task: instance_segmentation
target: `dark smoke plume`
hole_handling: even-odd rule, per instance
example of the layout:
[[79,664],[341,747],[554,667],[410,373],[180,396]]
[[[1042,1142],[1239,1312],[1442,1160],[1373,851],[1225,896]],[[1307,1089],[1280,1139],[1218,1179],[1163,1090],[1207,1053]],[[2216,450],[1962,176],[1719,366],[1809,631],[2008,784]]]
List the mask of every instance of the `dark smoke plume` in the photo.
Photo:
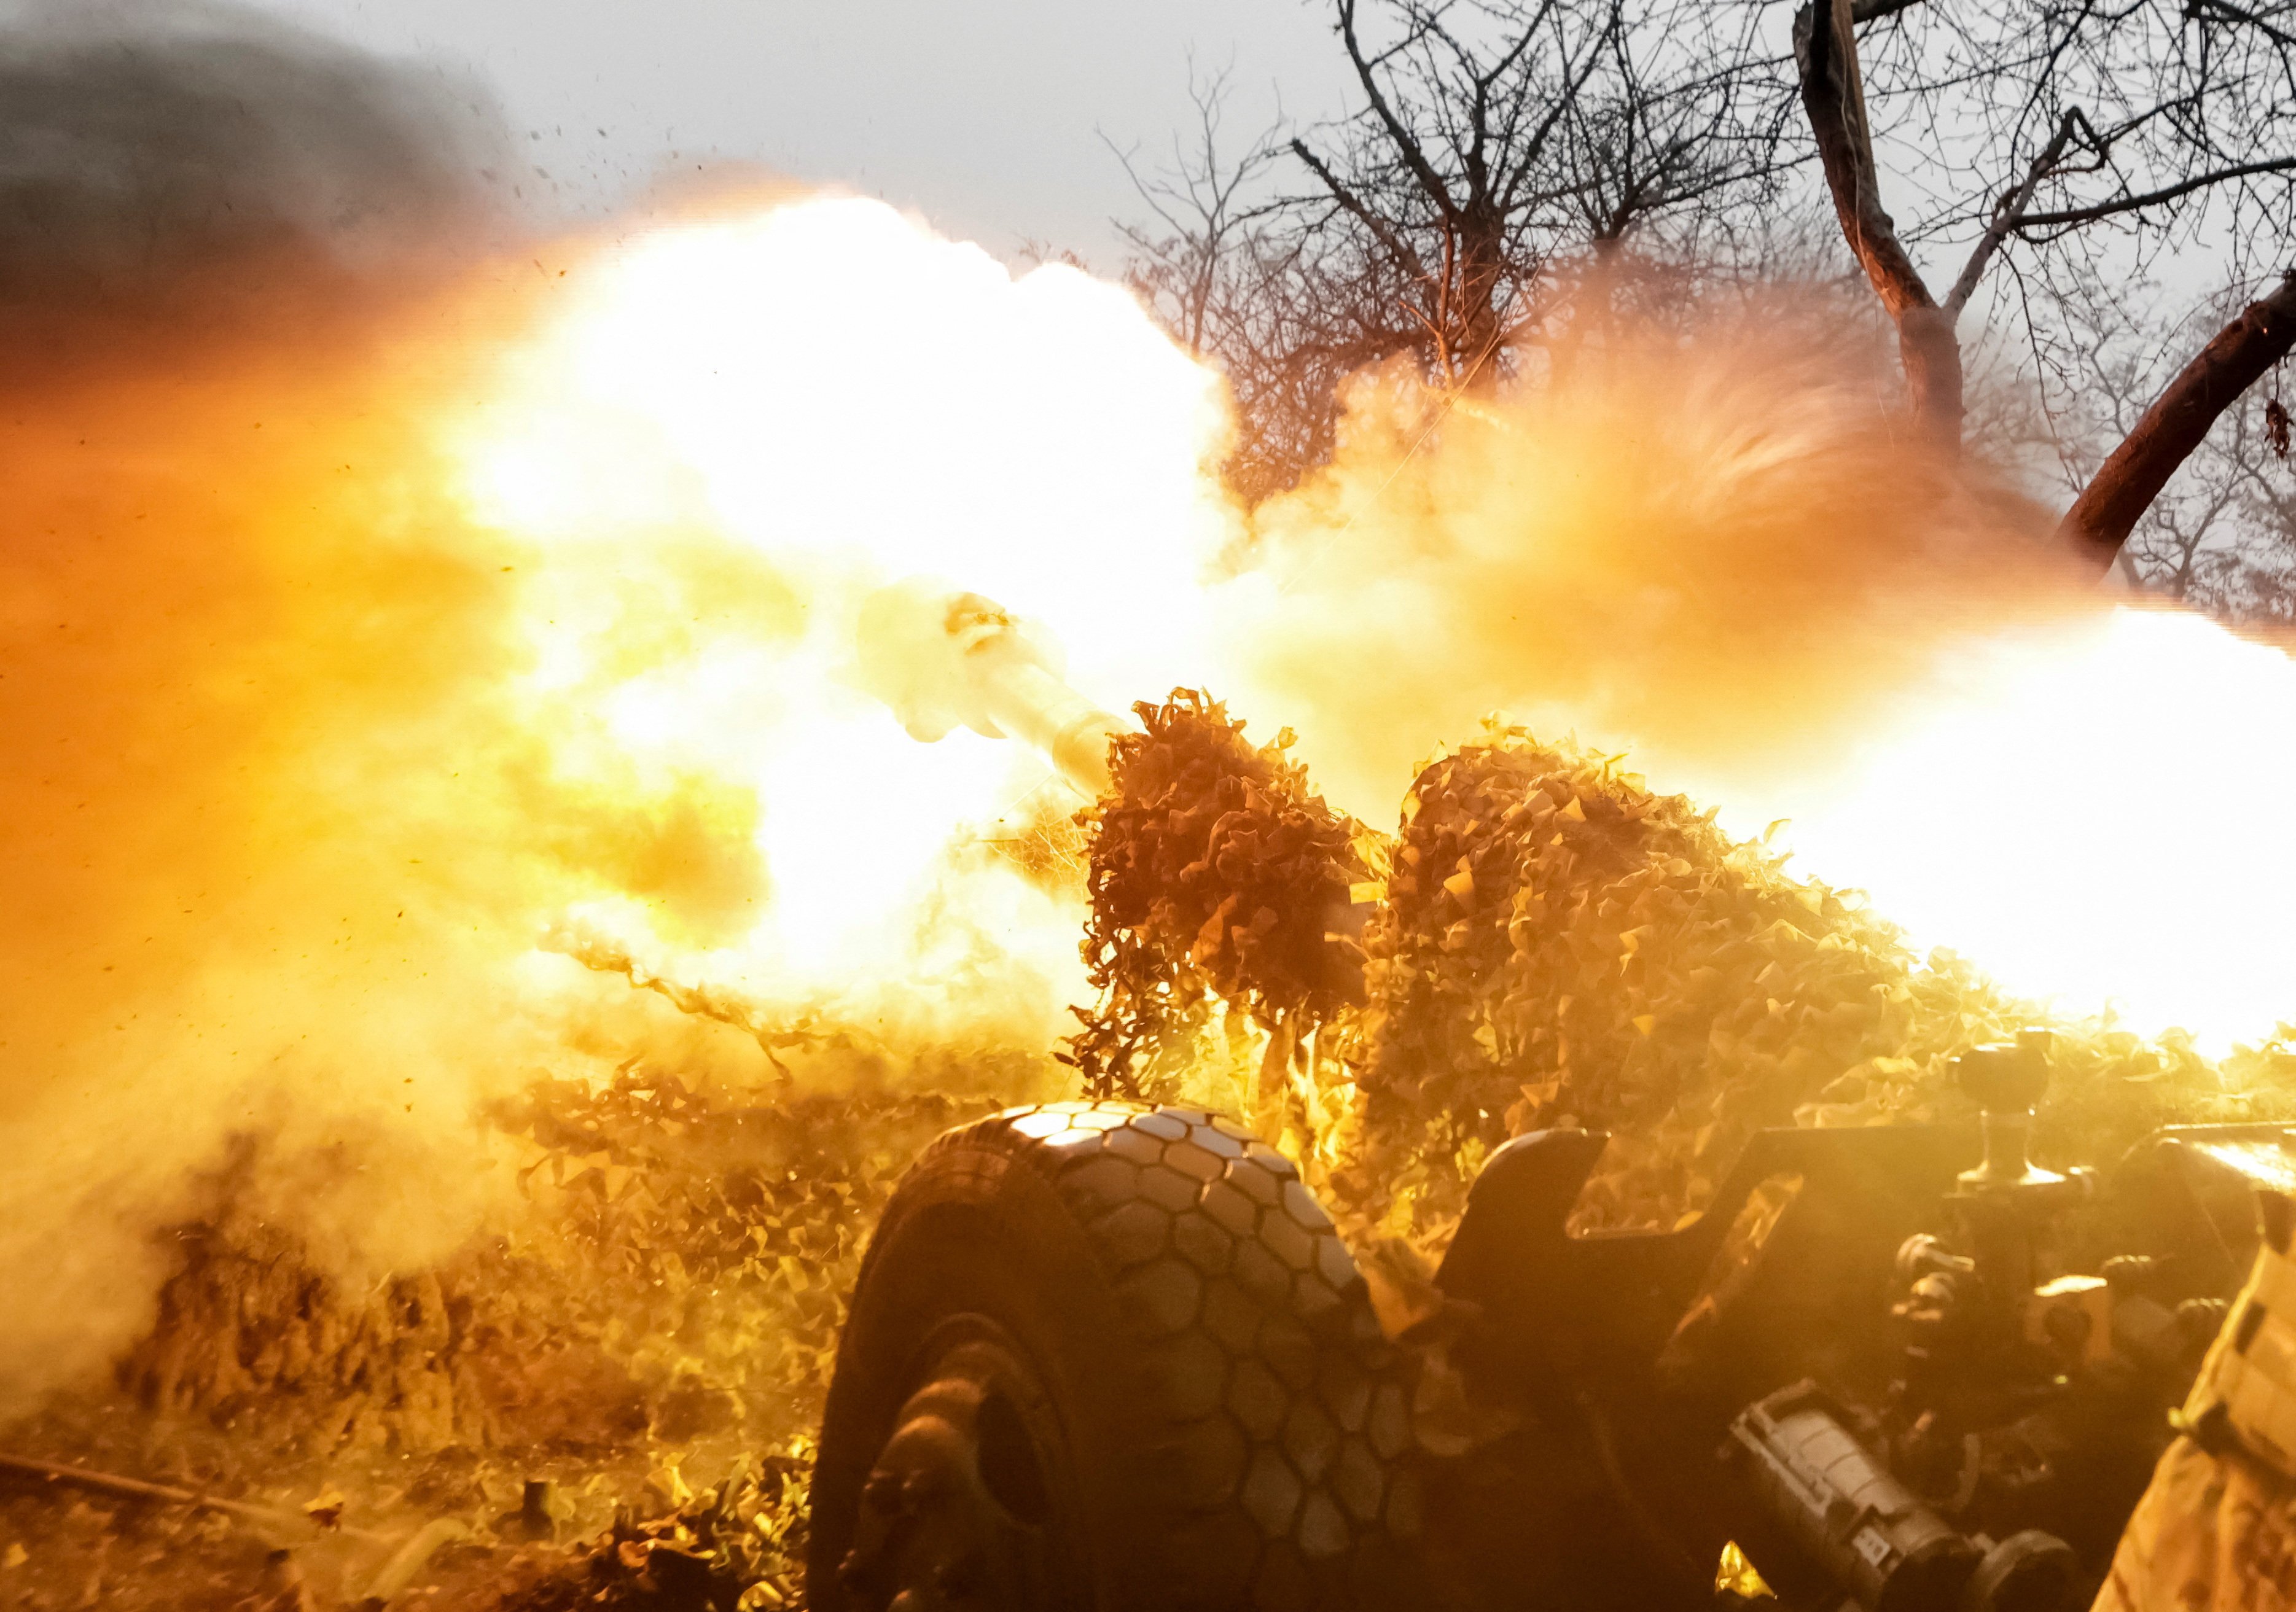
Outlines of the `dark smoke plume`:
[[461,259],[487,221],[485,170],[505,143],[486,92],[439,66],[384,61],[246,11],[205,4],[50,4],[0,5],[0,321],[18,338],[68,318],[83,339],[86,315],[141,323],[197,309],[274,307],[283,286],[312,294],[418,283],[431,266]]
[[[99,1370],[147,1322],[191,1186],[245,1133],[286,1134],[278,1155],[299,1161],[393,1121],[412,1137],[390,1161],[320,1178],[422,1198],[475,1173],[425,1151],[465,1108],[465,1067],[485,1062],[463,1019],[427,1044],[426,1016],[463,1003],[432,981],[473,978],[488,954],[439,961],[489,908],[463,896],[463,835],[415,824],[516,820],[497,800],[519,736],[490,704],[516,647],[502,626],[513,562],[463,522],[436,425],[490,328],[452,299],[509,226],[488,208],[483,171],[501,135],[485,98],[430,67],[381,62],[243,12],[190,6],[0,4],[0,1416],[50,1386]],[[396,1201],[346,1208],[333,1248],[373,1264],[427,1256],[376,1239],[408,1219]],[[433,1241],[453,1247],[470,1224],[469,1203]],[[281,1193],[311,1225],[312,1190]]]

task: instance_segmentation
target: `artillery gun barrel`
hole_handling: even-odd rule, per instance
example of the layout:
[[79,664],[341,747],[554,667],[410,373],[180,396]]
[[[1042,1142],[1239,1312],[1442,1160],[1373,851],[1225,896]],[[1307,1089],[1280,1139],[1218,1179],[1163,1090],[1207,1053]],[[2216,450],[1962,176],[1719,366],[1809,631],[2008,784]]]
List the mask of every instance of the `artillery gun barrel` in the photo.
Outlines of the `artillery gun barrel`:
[[1103,709],[1038,664],[1018,661],[988,667],[979,679],[980,708],[995,728],[1037,750],[1067,781],[1091,799],[1098,800],[1111,789],[1107,751],[1111,736],[1129,727],[1122,719]]
[[859,619],[860,668],[864,683],[888,704],[913,736],[931,742],[960,725],[989,737],[1010,737],[1033,748],[1084,798],[1095,801],[1110,791],[1109,738],[1131,729],[1128,721],[1103,708],[1070,686],[1062,675],[1057,651],[1035,637],[1017,618],[980,594],[948,592],[920,578],[882,589],[863,606]]

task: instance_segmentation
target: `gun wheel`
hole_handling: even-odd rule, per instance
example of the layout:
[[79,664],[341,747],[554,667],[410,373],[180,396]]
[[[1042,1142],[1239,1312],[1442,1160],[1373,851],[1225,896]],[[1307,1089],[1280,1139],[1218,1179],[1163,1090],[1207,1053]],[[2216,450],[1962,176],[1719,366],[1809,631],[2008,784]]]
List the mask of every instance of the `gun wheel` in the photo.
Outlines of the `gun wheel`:
[[906,1399],[864,1485],[851,1545],[838,1564],[838,1580],[850,1607],[881,1612],[898,1604],[907,1612],[970,1600],[1022,1612],[1085,1604],[1072,1550],[1077,1533],[1065,1440],[1056,1411],[1024,1351],[988,1318],[964,1314],[944,1322],[922,1351],[922,1384]]
[[904,1179],[873,1240],[839,1351],[816,1467],[808,1588],[820,1612],[918,1612],[965,1605],[1117,1612],[1149,1608],[1298,1612],[1398,1602],[1409,1568],[1417,1491],[1402,1461],[1410,1436],[1406,1387],[1347,1251],[1287,1160],[1241,1130],[1201,1111],[1070,1102],[1007,1112],[943,1137]]

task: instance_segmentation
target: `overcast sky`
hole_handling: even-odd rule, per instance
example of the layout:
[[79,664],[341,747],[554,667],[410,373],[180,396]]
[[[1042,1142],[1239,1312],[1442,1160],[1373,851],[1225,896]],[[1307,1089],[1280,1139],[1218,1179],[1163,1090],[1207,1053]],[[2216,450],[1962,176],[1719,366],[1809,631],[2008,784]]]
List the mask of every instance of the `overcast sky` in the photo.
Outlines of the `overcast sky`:
[[1009,257],[1029,240],[1073,250],[1104,268],[1118,257],[1109,217],[1140,212],[1121,168],[1100,135],[1160,159],[1186,119],[1191,53],[1200,70],[1232,68],[1235,87],[1230,127],[1247,138],[1283,110],[1309,119],[1342,103],[1336,44],[1315,0],[253,0],[256,7],[382,53],[430,56],[472,70],[492,86],[541,185],[577,210],[594,214],[671,163],[748,160],[802,179],[840,183],[922,211],[939,227]]

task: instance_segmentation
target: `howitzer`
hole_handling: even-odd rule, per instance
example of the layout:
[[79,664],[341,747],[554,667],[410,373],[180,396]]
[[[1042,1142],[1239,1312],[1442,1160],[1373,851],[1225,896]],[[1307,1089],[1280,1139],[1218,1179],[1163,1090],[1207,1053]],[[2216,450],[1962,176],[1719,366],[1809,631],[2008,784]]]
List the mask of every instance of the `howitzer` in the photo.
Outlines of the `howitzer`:
[[[1567,1605],[1653,1605],[1711,1598],[1725,1556],[1751,1564],[1765,1591],[1789,1605],[1887,1608],[2054,1608],[2092,1596],[2256,1241],[2254,1191],[2285,1179],[2285,1133],[2276,1126],[2186,1127],[2156,1133],[2103,1178],[2038,1171],[2026,1159],[2022,1135],[2044,1073],[2042,1044],[2033,1039],[1966,1055],[1958,1075],[1986,1113],[1981,1132],[1911,1126],[1759,1133],[1701,1218],[1674,1233],[1570,1238],[1562,1226],[1603,1140],[1570,1132],[1519,1139],[1487,1166],[1439,1281],[1480,1313],[1461,1345],[1479,1394],[1496,1404],[1530,1402],[1547,1446],[1485,1452],[1448,1481],[1489,1496],[1511,1464],[1562,1472],[1593,1531],[1525,1553],[1487,1547],[1540,1528],[1536,1516],[1501,1521],[1505,1500],[1450,1510],[1437,1549],[1477,1583],[1555,1594]],[[1762,1246],[1716,1282],[1716,1255],[1754,1189],[1784,1177],[1799,1187]]]
[[[1423,1301],[1386,1331],[1362,1272],[1293,1165],[1240,1125],[1202,1109],[1081,1101],[1012,1110],[945,1135],[911,1169],[874,1233],[841,1340],[816,1469],[808,1586],[821,1612],[934,1608],[1690,1608],[1767,1600],[1797,1612],[2063,1612],[2092,1597],[2209,1349],[2258,1250],[2257,1191],[2289,1184],[2295,1142],[2274,1125],[2162,1130],[2103,1173],[2038,1168],[2027,1139],[2049,1071],[2045,1033],[1956,1060],[1980,1124],[1756,1132],[1699,1215],[1669,1231],[1574,1234],[1572,1213],[1609,1139],[1578,1128],[1519,1135],[1489,1157]],[[894,663],[914,667],[950,646],[989,674],[895,696],[935,724],[1037,734],[1054,759],[1115,732],[1115,720],[1065,693],[1043,661],[1007,677],[1026,646],[993,605],[963,599],[902,619],[939,624]],[[2273,1403],[2284,1379],[2218,1367],[2225,1408],[2195,1435],[2225,1438],[2233,1410]],[[1071,754],[1061,770],[1086,788],[1095,775]],[[2261,1349],[2295,1333],[2257,1325]]]

